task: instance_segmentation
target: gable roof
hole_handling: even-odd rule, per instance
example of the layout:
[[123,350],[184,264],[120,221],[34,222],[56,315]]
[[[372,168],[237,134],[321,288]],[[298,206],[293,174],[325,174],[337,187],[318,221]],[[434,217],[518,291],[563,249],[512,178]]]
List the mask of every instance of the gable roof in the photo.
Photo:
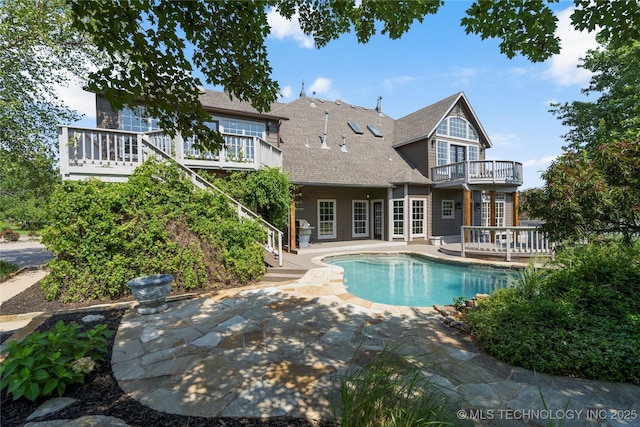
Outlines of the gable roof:
[[478,133],[480,140],[488,147],[492,146],[491,142],[489,138],[468,101],[464,92],[459,92],[399,119],[396,122],[394,138],[394,147],[398,147],[404,145],[417,141],[430,138],[435,132],[437,127],[440,123],[454,108],[458,103],[468,113],[467,117]]
[[[289,121],[280,127],[281,147],[283,151],[283,169],[289,174],[291,182],[298,185],[354,186],[391,188],[397,182],[426,185],[433,182],[413,169],[398,153],[392,146],[394,127],[393,119],[372,109],[350,105],[339,100],[331,101],[303,97],[278,107],[274,112],[289,117]],[[357,122],[363,134],[358,134],[349,126],[348,121]],[[376,137],[368,128],[371,124],[380,130],[382,137]],[[326,144],[328,149],[322,148],[326,118]],[[343,134],[345,137],[346,153],[341,148]]]

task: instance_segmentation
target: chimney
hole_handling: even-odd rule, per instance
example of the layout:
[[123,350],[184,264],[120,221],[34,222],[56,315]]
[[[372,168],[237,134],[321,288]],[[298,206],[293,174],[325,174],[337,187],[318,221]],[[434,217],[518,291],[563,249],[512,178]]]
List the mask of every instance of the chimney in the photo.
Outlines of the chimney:
[[379,96],[377,101],[377,105],[375,109],[378,113],[382,113],[382,96]]

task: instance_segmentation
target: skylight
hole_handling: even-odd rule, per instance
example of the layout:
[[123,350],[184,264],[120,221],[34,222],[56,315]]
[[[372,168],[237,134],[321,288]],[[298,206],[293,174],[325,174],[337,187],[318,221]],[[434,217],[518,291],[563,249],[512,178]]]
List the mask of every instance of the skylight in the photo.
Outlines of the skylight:
[[380,131],[376,126],[372,125],[368,125],[367,127],[375,137],[379,137],[377,138],[383,137],[382,133]]
[[348,121],[348,124],[354,132],[354,133],[359,134],[363,134],[363,132],[357,122],[353,121]]

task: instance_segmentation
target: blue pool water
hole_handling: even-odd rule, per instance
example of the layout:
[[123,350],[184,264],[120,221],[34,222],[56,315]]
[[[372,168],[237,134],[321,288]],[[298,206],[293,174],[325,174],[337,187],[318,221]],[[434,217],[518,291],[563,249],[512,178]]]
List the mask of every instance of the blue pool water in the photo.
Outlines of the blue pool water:
[[489,293],[495,289],[505,287],[508,282],[509,273],[502,270],[442,263],[422,257],[402,254],[394,255],[361,254],[323,258],[324,262],[342,267],[344,271],[344,283],[348,292],[356,296],[370,301],[392,305],[413,306],[426,306],[451,304],[456,297],[462,296],[470,298],[479,293]]

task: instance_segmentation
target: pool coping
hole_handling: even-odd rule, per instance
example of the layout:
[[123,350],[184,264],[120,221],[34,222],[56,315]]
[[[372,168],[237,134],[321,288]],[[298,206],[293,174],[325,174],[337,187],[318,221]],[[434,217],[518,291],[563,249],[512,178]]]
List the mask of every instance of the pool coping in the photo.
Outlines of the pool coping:
[[302,278],[275,286],[284,292],[295,294],[300,297],[329,299],[335,302],[345,304],[356,309],[362,309],[378,313],[389,313],[413,317],[417,314],[428,314],[433,315],[440,314],[431,306],[406,306],[378,303],[361,298],[348,292],[344,284],[344,268],[322,261],[326,258],[338,256],[366,254],[393,255],[410,255],[425,258],[442,263],[469,266],[484,266],[507,270],[513,270],[525,267],[526,264],[500,262],[476,259],[462,260],[456,260],[416,251],[407,250],[403,248],[402,250],[355,250],[328,252],[313,257],[310,261],[319,267],[309,269]]

